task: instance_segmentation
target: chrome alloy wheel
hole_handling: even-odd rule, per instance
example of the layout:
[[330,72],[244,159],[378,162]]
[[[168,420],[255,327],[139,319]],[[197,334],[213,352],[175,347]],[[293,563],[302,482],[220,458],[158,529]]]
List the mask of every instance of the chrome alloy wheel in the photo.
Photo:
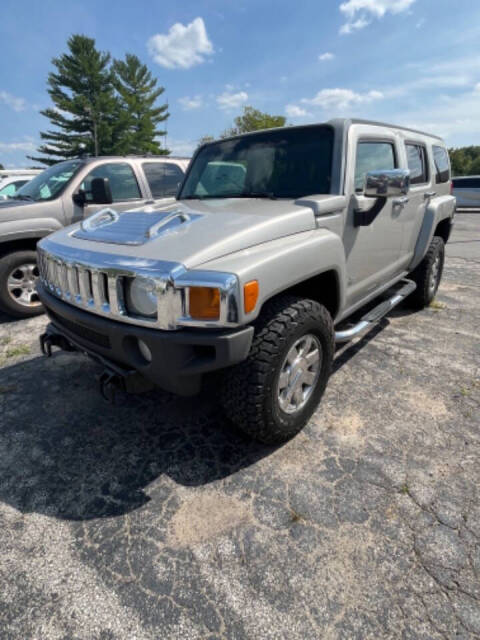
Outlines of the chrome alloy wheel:
[[432,299],[435,294],[438,287],[440,275],[441,275],[441,256],[438,252],[432,264],[431,269],[428,286],[430,297],[431,295]]
[[7,281],[7,289],[9,294],[13,301],[22,306],[31,308],[40,306],[41,304],[36,291],[36,282],[39,276],[38,266],[34,263],[27,263],[15,267],[8,276]]
[[279,406],[285,413],[292,414],[302,410],[306,404],[319,378],[322,359],[322,348],[319,340],[314,334],[307,334],[296,340],[288,352],[280,370],[277,388],[277,394]]

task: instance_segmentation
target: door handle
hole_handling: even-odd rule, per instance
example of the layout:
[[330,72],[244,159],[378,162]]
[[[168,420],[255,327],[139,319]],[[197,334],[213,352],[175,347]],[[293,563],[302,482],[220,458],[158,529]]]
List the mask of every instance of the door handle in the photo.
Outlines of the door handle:
[[401,197],[393,200],[393,206],[398,206],[403,207],[409,202],[409,198],[407,197]]
[[429,192],[425,192],[424,197],[424,199],[428,199],[436,196],[436,192],[435,191],[431,191]]

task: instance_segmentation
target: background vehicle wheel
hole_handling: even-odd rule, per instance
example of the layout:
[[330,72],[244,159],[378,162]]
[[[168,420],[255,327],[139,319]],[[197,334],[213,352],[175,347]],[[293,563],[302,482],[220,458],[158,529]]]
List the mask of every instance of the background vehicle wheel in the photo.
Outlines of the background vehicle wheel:
[[435,235],[426,254],[422,261],[410,275],[411,279],[416,282],[417,288],[408,300],[414,308],[421,309],[428,306],[433,300],[437,292],[441,279],[443,271],[445,251],[445,247],[443,239]]
[[36,260],[36,251],[24,250],[5,255],[0,260],[0,310],[12,316],[19,318],[24,318],[41,314],[44,310],[35,289],[36,281],[39,275]]
[[334,335],[332,319],[326,308],[314,301],[285,294],[267,303],[255,325],[255,334],[248,359],[225,372],[222,393],[222,403],[228,416],[241,430],[262,443],[271,444],[286,441],[300,431],[314,412],[324,391],[330,374],[334,351]]

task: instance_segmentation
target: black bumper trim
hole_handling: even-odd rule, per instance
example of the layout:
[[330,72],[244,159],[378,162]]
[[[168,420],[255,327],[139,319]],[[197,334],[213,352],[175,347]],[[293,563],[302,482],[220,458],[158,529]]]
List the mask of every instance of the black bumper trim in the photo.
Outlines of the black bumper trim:
[[[199,392],[202,374],[234,365],[248,357],[254,330],[252,326],[231,330],[191,330],[165,331],[126,324],[104,318],[77,308],[62,301],[51,295],[42,285],[38,284],[38,294],[55,329],[77,346],[84,346],[86,354],[93,352],[112,362],[137,371],[148,380],[168,391],[183,395],[190,395]],[[137,347],[139,338],[148,346],[152,356],[151,362],[147,362]]]

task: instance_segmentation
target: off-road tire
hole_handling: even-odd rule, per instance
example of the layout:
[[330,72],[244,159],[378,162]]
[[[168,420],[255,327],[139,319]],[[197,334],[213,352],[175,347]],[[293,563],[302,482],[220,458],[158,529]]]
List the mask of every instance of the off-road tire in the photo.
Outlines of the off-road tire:
[[9,276],[16,266],[27,264],[36,264],[37,258],[36,252],[31,250],[23,250],[10,253],[0,258],[0,310],[10,316],[17,318],[26,318],[35,316],[43,313],[45,308],[41,305],[28,307],[15,302],[10,295],[7,288],[7,281]]
[[[416,309],[422,309],[430,305],[436,294],[442,277],[445,254],[445,245],[443,239],[438,236],[434,236],[430,244],[428,251],[421,262],[409,276],[417,284],[417,288],[408,299],[409,304]],[[434,285],[432,289],[432,271],[437,260],[439,261],[437,273]]]
[[[222,404],[226,414],[236,426],[255,440],[267,444],[281,443],[296,435],[305,425],[315,410],[324,392],[331,370],[334,351],[334,332],[332,318],[324,306],[315,301],[290,295],[282,295],[267,303],[255,324],[255,332],[249,356],[245,361],[225,371],[222,386]],[[312,334],[318,338],[322,351],[318,377],[306,405],[293,414],[287,413],[281,409],[277,394],[277,388],[280,371],[287,353],[296,340],[307,334]]]

